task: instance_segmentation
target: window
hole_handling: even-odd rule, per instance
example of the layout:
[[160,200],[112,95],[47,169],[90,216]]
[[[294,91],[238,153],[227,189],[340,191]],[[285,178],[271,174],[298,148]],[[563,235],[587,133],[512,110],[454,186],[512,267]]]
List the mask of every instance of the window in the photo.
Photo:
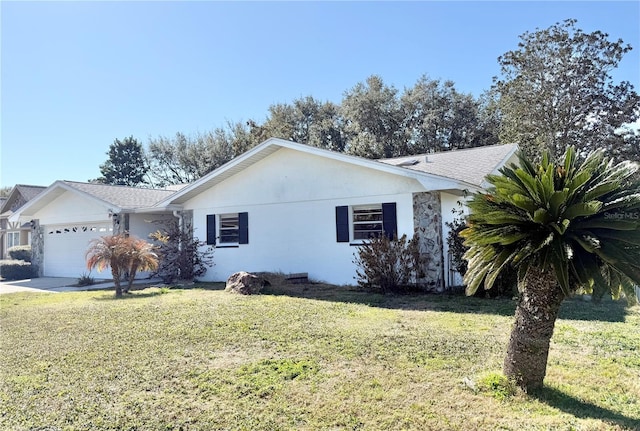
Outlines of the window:
[[384,233],[388,237],[392,238],[397,232],[396,203],[383,203],[381,204],[376,204],[352,206],[340,206],[336,207],[336,236],[337,242],[347,242],[354,241],[358,243]]
[[216,214],[208,214],[206,220],[207,236],[206,244],[210,245],[229,246],[235,246],[239,244],[248,244],[248,212],[241,212],[239,213],[230,213],[218,215],[218,222],[216,225]]
[[15,231],[17,232],[8,232],[7,235],[7,248],[11,248],[11,247],[20,245],[20,232]]
[[383,231],[383,221],[382,204],[377,205],[357,206],[353,206],[353,213],[352,217],[353,221],[353,240],[365,240],[379,236]]
[[221,244],[230,243],[239,243],[239,217],[238,212],[234,214],[224,214],[220,215],[219,232],[219,241]]

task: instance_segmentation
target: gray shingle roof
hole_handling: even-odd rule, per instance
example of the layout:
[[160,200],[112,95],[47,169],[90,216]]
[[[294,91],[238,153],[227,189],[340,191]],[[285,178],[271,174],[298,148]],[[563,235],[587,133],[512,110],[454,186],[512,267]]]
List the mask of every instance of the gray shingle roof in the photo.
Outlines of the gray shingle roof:
[[466,182],[474,185],[481,186],[486,176],[491,173],[516,151],[518,145],[512,144],[506,144],[443,152],[378,160],[381,162],[410,169]]
[[123,209],[132,209],[148,207],[152,206],[174,193],[175,190],[150,189],[133,187],[108,185],[93,183],[84,183],[68,181],[64,181],[68,186]]
[[19,184],[15,186],[20,192],[25,200],[28,201],[32,199],[48,187],[41,186],[25,185]]

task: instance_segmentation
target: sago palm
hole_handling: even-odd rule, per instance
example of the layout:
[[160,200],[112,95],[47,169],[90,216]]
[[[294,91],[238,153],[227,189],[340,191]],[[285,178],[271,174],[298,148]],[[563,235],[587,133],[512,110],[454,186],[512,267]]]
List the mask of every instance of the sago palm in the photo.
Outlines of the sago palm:
[[158,256],[155,251],[155,246],[148,242],[138,238],[133,237],[129,237],[128,252],[128,283],[125,289],[125,293],[130,291],[137,272],[138,271],[152,271],[158,268],[159,261]]
[[599,297],[607,291],[617,298],[623,290],[631,298],[634,293],[633,286],[640,284],[640,183],[632,178],[639,168],[638,163],[628,162],[615,163],[600,151],[590,153],[580,163],[573,147],[565,152],[563,162],[555,165],[549,161],[549,154],[544,154],[540,165],[534,165],[523,156],[519,156],[520,166],[511,165],[500,170],[501,175],[491,175],[487,179],[492,186],[487,192],[474,195],[469,203],[468,228],[461,232],[469,249],[465,255],[470,266],[465,276],[468,294],[472,294],[482,285],[488,290],[500,273],[509,266],[517,268],[520,294],[504,366],[505,375],[514,379],[522,389],[529,390],[542,386],[545,375],[550,341],[560,306],[563,300],[580,289]]
[[121,279],[125,271],[128,270],[130,260],[129,251],[129,238],[121,234],[122,235],[105,236],[93,239],[90,243],[85,256],[87,260],[86,265],[89,270],[96,268],[101,271],[108,267],[110,267],[115,286],[115,293],[117,297],[122,296]]

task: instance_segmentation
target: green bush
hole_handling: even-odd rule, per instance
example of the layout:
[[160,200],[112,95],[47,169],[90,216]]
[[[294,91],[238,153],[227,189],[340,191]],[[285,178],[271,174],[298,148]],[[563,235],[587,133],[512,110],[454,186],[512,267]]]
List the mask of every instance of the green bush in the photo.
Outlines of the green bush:
[[31,245],[22,245],[20,246],[16,246],[12,247],[7,250],[10,257],[15,260],[19,260],[27,262],[31,262]]
[[0,276],[7,280],[16,280],[27,279],[32,278],[32,270],[31,263],[20,260],[0,260]]
[[95,279],[88,274],[87,273],[83,273],[78,279],[77,284],[79,286],[87,286],[95,284]]

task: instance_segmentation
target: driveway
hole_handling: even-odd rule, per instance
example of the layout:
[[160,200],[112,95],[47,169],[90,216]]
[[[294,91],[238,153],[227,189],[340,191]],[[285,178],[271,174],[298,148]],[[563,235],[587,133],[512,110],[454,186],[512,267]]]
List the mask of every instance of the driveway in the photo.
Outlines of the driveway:
[[[72,291],[96,290],[114,288],[113,282],[109,280],[95,280],[95,284],[88,286],[84,286],[80,287],[74,286],[77,282],[77,278],[51,277],[41,277],[32,279],[13,281],[0,282],[0,294],[20,292],[45,292],[54,293]],[[133,284],[144,284],[161,282],[159,280],[151,279],[142,279],[140,280],[135,280]]]

